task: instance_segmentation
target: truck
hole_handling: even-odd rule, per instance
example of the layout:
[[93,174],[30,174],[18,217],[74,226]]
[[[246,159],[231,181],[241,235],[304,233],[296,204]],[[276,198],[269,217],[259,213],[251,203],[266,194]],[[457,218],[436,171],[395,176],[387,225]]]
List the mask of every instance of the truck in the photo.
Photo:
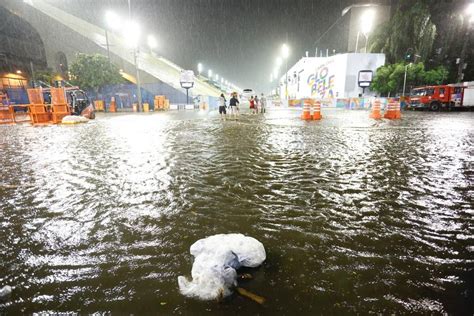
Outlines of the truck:
[[407,108],[412,109],[425,109],[433,111],[438,111],[442,109],[452,110],[453,109],[474,109],[474,82],[468,82],[460,84],[438,85],[416,87],[411,91]]

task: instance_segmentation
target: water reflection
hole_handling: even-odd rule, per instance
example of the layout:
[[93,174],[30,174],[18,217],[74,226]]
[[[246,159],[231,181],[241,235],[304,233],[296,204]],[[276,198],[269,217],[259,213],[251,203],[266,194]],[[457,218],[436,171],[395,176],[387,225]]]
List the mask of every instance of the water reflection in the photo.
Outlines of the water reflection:
[[[1,255],[0,284],[17,285],[13,300],[1,308],[13,314],[48,310],[63,311],[114,311],[140,314],[145,312],[199,314],[204,311],[231,314],[345,313],[349,312],[428,313],[436,312],[463,313],[469,311],[473,232],[472,177],[474,120],[470,113],[406,113],[402,121],[370,121],[364,111],[325,111],[321,122],[302,122],[295,110],[272,110],[265,117],[245,115],[238,121],[221,122],[213,113],[175,113],[147,115],[106,115],[84,126],[32,128],[25,126],[0,127],[2,172],[0,178],[1,239],[5,241],[5,253]],[[243,286],[267,298],[268,305],[261,307],[236,295],[221,304],[184,299],[178,292],[176,277],[188,273],[192,264],[187,249],[195,240],[211,234],[241,232],[261,240],[267,248],[268,261]]]

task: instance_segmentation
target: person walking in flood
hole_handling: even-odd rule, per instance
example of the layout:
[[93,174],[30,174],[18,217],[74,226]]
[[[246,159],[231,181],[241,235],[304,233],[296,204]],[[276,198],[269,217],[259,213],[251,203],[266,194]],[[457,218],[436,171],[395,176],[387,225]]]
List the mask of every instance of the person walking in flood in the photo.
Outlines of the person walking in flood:
[[234,116],[236,120],[239,113],[239,109],[238,104],[239,106],[239,101],[237,98],[237,94],[235,91],[232,95],[232,97],[229,102],[230,116],[234,115]]
[[260,103],[260,113],[262,113],[262,114],[266,112],[266,99],[263,93],[261,94]]
[[249,102],[250,104],[250,108],[252,112],[252,114],[256,114],[255,101],[254,97],[252,95]]
[[259,112],[259,100],[257,94],[254,99],[255,103],[255,111],[257,115]]
[[224,94],[221,94],[219,98],[219,112],[221,120],[225,120],[226,118],[226,100],[224,96]]

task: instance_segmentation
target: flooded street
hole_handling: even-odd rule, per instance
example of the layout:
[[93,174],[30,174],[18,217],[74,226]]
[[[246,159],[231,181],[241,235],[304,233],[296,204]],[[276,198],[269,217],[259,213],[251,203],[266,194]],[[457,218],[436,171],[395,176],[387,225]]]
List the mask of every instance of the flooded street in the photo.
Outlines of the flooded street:
[[[0,287],[7,284],[15,287],[11,299],[0,303],[0,313],[17,314],[43,311],[92,313],[101,312],[144,314],[231,315],[240,314],[289,315],[370,313],[433,313],[468,314],[473,312],[474,290],[474,212],[473,208],[474,116],[470,113],[403,112],[403,120],[370,120],[366,111],[323,110],[323,121],[305,122],[299,119],[300,111],[272,109],[264,116],[243,115],[239,121],[221,122],[215,112],[185,112],[146,114],[98,114],[97,120],[78,126],[0,126],[0,239],[2,244],[0,272]],[[178,291],[177,276],[190,274],[193,260],[188,247],[197,240],[216,233],[242,233],[260,240],[266,248],[267,260],[260,268],[248,270],[254,278],[238,282],[240,286],[267,299],[262,306],[236,294],[220,302],[203,302],[182,296]]]

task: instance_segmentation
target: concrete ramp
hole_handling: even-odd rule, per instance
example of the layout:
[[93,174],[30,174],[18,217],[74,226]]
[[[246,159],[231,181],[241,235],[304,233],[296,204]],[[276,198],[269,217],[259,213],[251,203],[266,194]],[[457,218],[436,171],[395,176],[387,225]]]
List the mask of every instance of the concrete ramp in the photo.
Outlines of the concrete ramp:
[[[62,26],[66,27],[79,35],[88,42],[83,51],[76,43],[71,43],[65,42],[64,46],[70,44],[75,48],[74,52],[79,52],[90,53],[91,49],[91,43],[95,47],[95,51],[106,55],[106,49],[104,45],[106,42],[105,33],[105,29],[81,19],[41,0],[25,0],[20,6],[17,0],[13,1],[9,1],[12,11],[31,23],[36,28],[44,29],[40,34],[48,33],[44,24],[48,21],[39,22],[41,17],[33,19],[38,21],[32,23],[32,10],[24,10],[28,7],[32,8],[35,14],[39,12],[57,22]],[[138,66],[142,73],[144,73],[163,82],[180,91],[185,91],[180,87],[179,78],[180,74],[183,69],[165,58],[155,56],[147,52],[147,49],[140,48],[138,60]],[[134,65],[134,60],[133,51],[119,35],[109,32],[108,34],[110,46],[111,59],[114,63],[121,60],[124,61],[130,65]],[[194,88],[190,90],[193,95],[219,96],[222,91],[204,81],[196,78]],[[48,49],[48,40],[44,40],[47,51]],[[62,33],[61,29],[56,29],[55,32]],[[61,40],[69,40],[63,36]],[[53,26],[49,32],[54,31]],[[51,35],[45,34],[45,38]],[[128,72],[132,73],[129,67]]]

